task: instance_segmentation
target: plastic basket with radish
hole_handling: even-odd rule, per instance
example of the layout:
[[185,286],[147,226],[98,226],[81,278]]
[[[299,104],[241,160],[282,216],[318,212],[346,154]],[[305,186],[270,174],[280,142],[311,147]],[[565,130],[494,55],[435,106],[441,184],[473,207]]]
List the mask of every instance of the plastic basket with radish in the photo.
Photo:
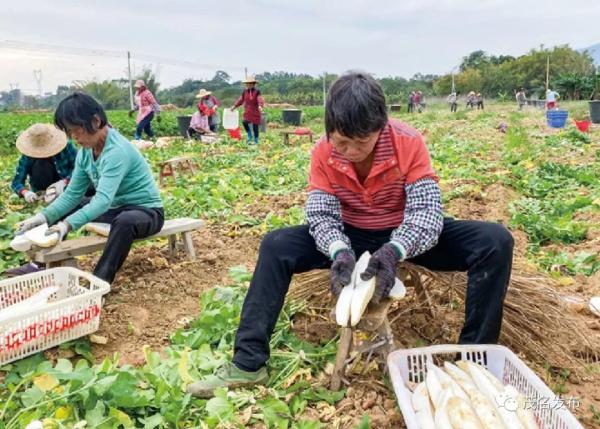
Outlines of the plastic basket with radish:
[[59,267],[0,281],[0,365],[19,359],[62,343],[95,332],[99,326],[102,301],[102,295],[110,291],[110,284],[88,273],[74,268]]
[[529,367],[507,348],[499,345],[439,345],[420,348],[395,350],[388,357],[388,365],[395,393],[408,429],[476,429],[480,428],[507,429],[571,429],[583,427],[571,413],[565,401],[557,397]]

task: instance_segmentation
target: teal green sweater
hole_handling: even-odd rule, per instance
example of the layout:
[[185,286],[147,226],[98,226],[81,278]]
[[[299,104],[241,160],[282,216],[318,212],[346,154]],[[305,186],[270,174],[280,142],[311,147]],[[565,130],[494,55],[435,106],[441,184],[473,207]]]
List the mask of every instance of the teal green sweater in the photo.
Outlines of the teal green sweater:
[[74,231],[103,214],[109,209],[129,205],[150,208],[158,208],[162,207],[159,191],[148,164],[138,150],[125,138],[115,130],[111,128],[108,132],[105,145],[98,159],[94,160],[92,149],[82,148],[78,151],[70,183],[63,194],[42,212],[51,225],[76,207],[80,202],[91,182],[95,186],[96,193],[89,203],[65,219],[71,226]]

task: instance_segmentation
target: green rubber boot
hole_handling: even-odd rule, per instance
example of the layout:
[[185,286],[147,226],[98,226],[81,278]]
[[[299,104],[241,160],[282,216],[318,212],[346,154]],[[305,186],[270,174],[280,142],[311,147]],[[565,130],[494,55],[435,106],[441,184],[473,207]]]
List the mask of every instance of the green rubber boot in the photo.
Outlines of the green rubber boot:
[[259,384],[266,385],[269,378],[266,367],[263,367],[257,371],[253,372],[244,371],[238,368],[232,363],[228,363],[221,367],[212,375],[207,376],[191,384],[187,388],[187,392],[196,397],[207,399],[213,397],[215,389],[225,387],[232,389],[243,387],[248,388]]

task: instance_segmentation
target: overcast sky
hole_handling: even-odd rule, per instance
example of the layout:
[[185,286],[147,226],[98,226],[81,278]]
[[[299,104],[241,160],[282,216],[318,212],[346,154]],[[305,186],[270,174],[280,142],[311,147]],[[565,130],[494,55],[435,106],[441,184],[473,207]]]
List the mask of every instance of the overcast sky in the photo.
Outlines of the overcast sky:
[[522,55],[532,48],[567,44],[577,49],[600,43],[600,0],[398,0],[394,1],[372,0],[247,0],[112,0],[90,1],[62,0],[3,0],[0,15],[0,91],[16,84],[27,93],[35,93],[38,87],[32,71],[42,69],[42,87],[44,91],[55,91],[57,84],[69,84],[76,80],[126,77],[126,50],[132,51],[134,73],[147,66],[155,70],[163,87],[177,86],[184,78],[207,79],[218,69],[225,70],[237,79],[243,77],[244,67],[251,73],[280,70],[318,75],[324,72],[339,73],[349,69],[362,69],[379,76],[411,76],[418,72],[441,74],[449,72],[470,52],[481,49],[493,54]]

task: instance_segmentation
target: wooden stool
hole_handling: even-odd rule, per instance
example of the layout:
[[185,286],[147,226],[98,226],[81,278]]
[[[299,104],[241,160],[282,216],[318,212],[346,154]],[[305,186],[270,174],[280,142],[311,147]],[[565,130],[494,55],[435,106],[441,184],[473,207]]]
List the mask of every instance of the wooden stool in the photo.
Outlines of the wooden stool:
[[292,136],[296,136],[300,137],[307,136],[309,140],[309,142],[312,142],[313,138],[313,134],[311,130],[305,133],[299,134],[297,134],[294,130],[290,131],[291,130],[285,130],[287,131],[282,131],[281,133],[283,137],[284,144],[288,145],[289,143],[289,137]]
[[159,163],[160,170],[159,177],[159,182],[162,186],[165,177],[172,176],[175,181],[177,177],[177,172],[191,172],[189,173],[194,174],[198,168],[196,163],[189,158],[185,157],[177,157]]
[[[376,353],[381,358],[385,365],[387,361],[387,355],[395,349],[393,335],[388,317],[388,312],[389,308],[394,301],[390,299],[386,299],[378,304],[370,303],[357,326],[353,327],[340,327],[340,336],[334,369],[331,378],[331,390],[337,391],[341,388],[342,382],[349,384],[344,378],[344,374],[347,366],[356,363],[363,354],[367,354],[367,359],[365,363],[365,369],[371,360],[373,353]],[[359,346],[355,346],[353,340],[353,335],[355,331],[361,331],[369,334],[368,339],[364,340]],[[352,351],[356,352],[355,356],[349,357]]]

